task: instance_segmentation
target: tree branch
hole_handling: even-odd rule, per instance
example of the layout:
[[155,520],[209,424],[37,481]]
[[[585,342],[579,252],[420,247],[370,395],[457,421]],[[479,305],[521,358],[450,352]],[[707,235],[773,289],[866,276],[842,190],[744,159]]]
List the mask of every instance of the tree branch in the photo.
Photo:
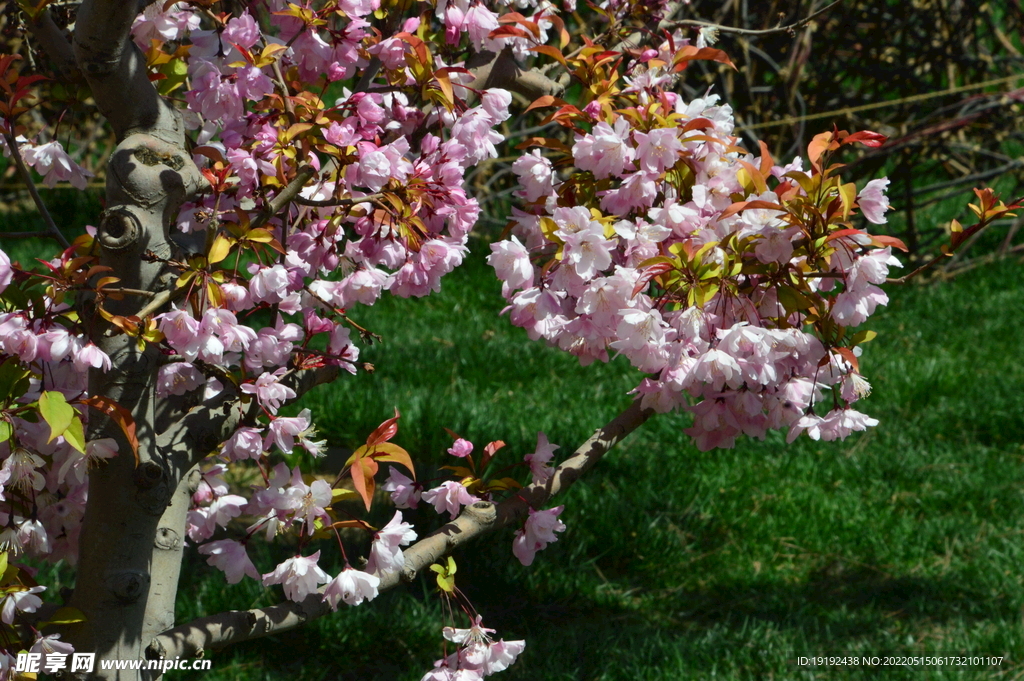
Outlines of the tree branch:
[[316,175],[316,170],[311,166],[304,166],[297,171],[295,178],[283,189],[276,195],[269,205],[250,225],[250,229],[255,229],[261,227],[299,196],[306,183]]
[[786,26],[779,26],[774,28],[757,30],[726,26],[698,20],[679,20],[668,23],[665,27],[669,30],[684,26],[702,27],[711,28],[718,32],[749,36],[766,36],[781,33],[790,33],[804,26],[842,2],[844,0],[834,0],[832,3],[818,10],[801,20]]
[[[405,551],[405,566],[401,573],[388,573],[382,576],[379,591],[395,588],[402,581],[411,581],[420,571],[468,541],[518,521],[527,514],[529,509],[546,505],[551,498],[565,491],[585,473],[608,451],[647,420],[653,412],[642,408],[638,397],[625,411],[599,430],[558,467],[550,480],[545,485],[533,485],[496,505],[489,502],[479,502],[466,508],[458,518],[416,543]],[[290,630],[329,613],[330,609],[322,600],[322,593],[309,595],[302,603],[287,602],[266,608],[243,611],[231,611],[195,620],[161,633],[147,646],[146,655],[151,659],[202,656],[206,651],[219,649],[236,643]]]
[[525,71],[520,69],[510,48],[506,47],[499,53],[484,51],[473,56],[468,64],[471,71],[476,75],[469,87],[475,89],[502,88],[521,94],[531,102],[544,95],[561,96],[566,86],[549,78],[541,70],[536,68]]
[[84,0],[78,10],[73,46],[76,59],[92,90],[97,106],[113,127],[119,141],[134,132],[146,132],[172,144],[183,145],[184,129],[180,116],[170,104],[163,100],[149,80],[144,56],[130,39],[130,30],[137,13],[138,3],[121,0]]
[[34,20],[30,19],[27,23],[29,29],[47,55],[55,62],[62,77],[71,81],[79,81],[82,77],[71,44],[53,20],[50,10],[44,7],[36,16]]

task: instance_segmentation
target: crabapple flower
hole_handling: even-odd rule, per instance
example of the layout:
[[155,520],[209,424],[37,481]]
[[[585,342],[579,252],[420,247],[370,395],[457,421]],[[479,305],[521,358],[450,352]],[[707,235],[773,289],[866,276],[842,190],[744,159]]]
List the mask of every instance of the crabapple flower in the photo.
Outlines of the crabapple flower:
[[437,514],[447,511],[452,519],[456,518],[461,511],[462,506],[471,504],[481,500],[470,494],[460,482],[454,481],[446,481],[442,485],[422,493],[423,500],[434,505]]
[[316,565],[321,552],[317,552],[309,557],[298,555],[279,564],[273,572],[264,574],[262,581],[264,586],[276,584],[281,584],[288,599],[295,602],[300,602],[307,596],[317,591],[318,585],[331,581],[331,577]]
[[[442,632],[445,639],[462,646],[458,652],[434,664],[436,669],[423,679],[480,679],[504,670],[511,665],[525,648],[525,641],[493,641],[490,635],[495,631],[482,626],[481,616],[477,615],[470,628],[464,630],[446,626]],[[440,675],[444,672],[449,672],[449,676]],[[470,676],[457,676],[461,673]]]
[[397,572],[405,565],[405,559],[400,547],[409,544],[417,538],[417,534],[413,529],[411,524],[403,522],[401,511],[397,511],[390,522],[375,534],[366,568],[366,572],[375,573]]
[[172,362],[161,367],[158,373],[156,389],[157,397],[162,399],[172,395],[183,395],[203,384],[205,377],[189,362]]
[[268,432],[264,440],[264,449],[269,450],[271,444],[276,444],[282,452],[291,453],[294,448],[296,436],[302,439],[303,434],[314,432],[311,426],[310,409],[305,409],[296,417],[277,417],[270,422]]
[[14,618],[17,612],[26,612],[30,613],[35,612],[38,607],[42,605],[42,601],[36,594],[43,592],[46,588],[45,586],[35,586],[23,591],[16,591],[8,593],[3,600],[2,610],[0,610],[0,621],[8,625],[13,624]]
[[10,259],[4,251],[0,250],[0,293],[2,293],[11,282],[13,278],[13,269]]
[[422,492],[422,486],[400,472],[392,466],[389,470],[389,476],[380,488],[390,493],[393,502],[398,509],[413,509],[417,508]]
[[279,378],[288,370],[283,367],[272,373],[264,371],[254,384],[246,383],[241,386],[242,393],[255,394],[260,405],[268,409],[272,414],[276,414],[282,403],[286,400],[295,398],[296,394],[294,390],[280,383]]
[[333,610],[337,610],[340,601],[352,606],[357,606],[366,601],[372,600],[378,595],[379,577],[369,573],[349,568],[345,569],[330,581],[323,594],[323,602],[327,603]]
[[234,540],[220,540],[199,545],[199,552],[210,557],[206,560],[208,564],[219,569],[224,572],[228,583],[233,584],[240,582],[243,576],[248,576],[254,579],[259,579],[260,575],[248,555],[244,545]]
[[886,178],[870,180],[857,196],[857,203],[866,219],[875,224],[885,224],[887,220],[884,213],[890,208],[885,193],[890,181]]
[[93,173],[84,169],[72,160],[65,151],[60,143],[55,140],[44,144],[35,146],[27,145],[21,148],[22,157],[26,164],[34,168],[39,174],[44,176],[43,182],[48,187],[52,188],[60,181],[68,181],[77,189],[82,190],[86,188],[88,178],[93,177]]
[[29,651],[32,653],[41,654],[44,658],[50,655],[57,654],[69,655],[74,653],[74,647],[70,644],[59,640],[61,634],[52,634],[45,637],[37,634],[37,638]]
[[557,540],[555,533],[564,531],[566,527],[558,518],[565,506],[559,506],[548,510],[538,511],[530,509],[529,516],[524,527],[516,532],[513,544],[513,553],[524,566],[530,566],[535,558],[535,554]]
[[233,461],[244,459],[259,459],[264,450],[263,437],[260,429],[249,427],[241,427],[222,445],[221,453]]
[[532,480],[533,484],[543,484],[547,482],[553,474],[555,469],[548,465],[554,454],[555,451],[561,447],[549,443],[546,434],[542,432],[538,432],[538,440],[535,452],[524,456],[524,461],[529,464],[532,475]]
[[470,455],[473,450],[473,445],[470,441],[460,438],[453,443],[452,447],[447,450],[448,453],[459,458],[464,458]]

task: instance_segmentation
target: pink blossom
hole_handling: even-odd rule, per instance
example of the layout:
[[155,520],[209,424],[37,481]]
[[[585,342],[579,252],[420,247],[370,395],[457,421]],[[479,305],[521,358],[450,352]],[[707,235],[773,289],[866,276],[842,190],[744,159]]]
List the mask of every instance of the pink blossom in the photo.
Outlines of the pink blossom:
[[264,449],[268,451],[271,444],[276,444],[282,452],[291,453],[294,447],[296,437],[302,438],[312,432],[310,414],[310,410],[305,409],[296,417],[276,417],[270,422],[267,435],[264,440]]
[[94,174],[81,167],[70,158],[58,141],[52,141],[41,145],[35,146],[26,145],[21,148],[22,157],[27,165],[33,167],[39,174],[44,176],[44,184],[48,187],[54,187],[58,181],[69,181],[76,189],[85,190],[88,179]]
[[43,592],[47,588],[44,586],[35,586],[22,591],[13,591],[7,594],[3,600],[2,611],[0,611],[0,621],[8,625],[12,625],[17,612],[22,612],[33,613],[43,602],[36,594]]
[[205,377],[189,362],[172,362],[161,367],[158,373],[156,389],[157,397],[164,398],[170,395],[182,395],[197,388],[204,383]]
[[422,486],[400,472],[392,465],[389,469],[389,477],[381,486],[382,490],[390,493],[393,502],[397,508],[402,509],[410,508],[415,509],[418,505],[422,492]]
[[409,544],[417,538],[417,534],[413,529],[411,524],[404,522],[400,511],[396,511],[391,521],[375,534],[366,568],[367,573],[386,573],[401,570],[405,563],[404,555],[400,547]]
[[282,367],[275,372],[265,372],[253,383],[246,383],[241,386],[242,393],[255,394],[260,405],[269,410],[272,414],[276,414],[281,405],[285,401],[296,397],[295,391],[279,382],[280,377],[288,370]]
[[111,367],[111,361],[109,357],[95,345],[90,342],[74,355],[73,360],[74,366],[80,371],[85,371],[90,367],[105,371],[109,371]]
[[591,222],[585,228],[564,235],[565,248],[563,261],[573,266],[577,274],[584,280],[593,278],[596,274],[609,268],[611,264],[611,250],[615,243],[604,237],[604,228],[599,223]]
[[660,173],[674,166],[680,158],[683,150],[683,145],[678,136],[678,130],[674,128],[658,128],[652,130],[648,133],[634,132],[633,136],[637,143],[637,155],[642,168],[651,172]]
[[884,213],[890,208],[885,193],[890,181],[886,178],[870,180],[858,195],[857,201],[862,213],[867,220],[875,224],[885,224],[887,220]]
[[621,175],[632,163],[636,156],[636,150],[629,144],[630,126],[625,117],[619,117],[613,127],[603,121],[596,124],[591,133],[577,137],[572,152],[578,168],[591,171],[597,179],[603,179],[613,175]]
[[242,14],[236,16],[229,20],[221,34],[222,40],[230,44],[234,44],[246,49],[252,48],[259,40],[261,36],[260,28],[256,21],[248,12],[243,10]]
[[359,606],[362,602],[374,599],[378,594],[378,587],[381,580],[375,575],[350,568],[346,568],[331,581],[326,588],[323,595],[323,602],[328,603],[332,610],[337,610],[340,601],[352,606]]
[[55,654],[71,655],[74,651],[74,647],[69,643],[60,641],[61,635],[55,634],[44,636],[37,633],[37,637],[29,652],[40,654],[45,658],[50,655]]
[[529,516],[523,529],[517,530],[513,544],[513,552],[524,566],[530,566],[537,552],[546,548],[548,544],[557,541],[556,532],[561,532],[565,530],[565,526],[558,518],[565,506],[559,506],[551,509],[539,511],[530,508]]
[[516,237],[512,236],[509,240],[491,244],[491,254],[487,258],[487,263],[495,269],[496,276],[503,281],[502,293],[507,299],[512,292],[532,284],[534,276],[534,269],[527,250]]
[[208,564],[219,569],[224,572],[228,583],[233,584],[239,583],[244,575],[254,579],[260,579],[260,574],[249,557],[244,545],[234,540],[219,540],[199,545],[199,552],[209,556],[207,560]]
[[447,451],[451,455],[461,458],[465,458],[471,454],[474,448],[473,443],[459,437]]
[[263,439],[260,429],[249,427],[241,427],[233,433],[231,437],[224,443],[221,453],[233,461],[245,459],[259,459],[264,450]]
[[11,282],[13,279],[13,271],[10,259],[4,251],[0,250],[0,293],[2,293]]
[[531,153],[523,155],[513,163],[512,167],[519,180],[522,189],[516,194],[528,202],[533,202],[551,195],[554,190],[553,184],[555,177],[551,161],[541,155],[540,150],[534,149]]
[[264,574],[262,581],[264,586],[276,584],[281,584],[288,599],[295,602],[301,602],[309,595],[317,591],[318,585],[331,581],[331,577],[316,565],[321,552],[317,552],[309,557],[298,555],[279,564],[273,572]]
[[463,505],[469,505],[481,500],[470,494],[461,483],[454,481],[446,481],[442,485],[422,493],[423,500],[434,505],[437,514],[447,511],[453,520],[460,514]]
[[549,443],[546,434],[542,432],[538,432],[538,440],[535,452],[525,455],[524,459],[529,465],[533,478],[532,480],[533,484],[544,484],[550,479],[554,472],[554,469],[548,465],[554,454],[555,451],[561,447]]
[[254,303],[280,303],[288,293],[290,282],[287,272],[284,267],[278,264],[271,267],[256,268],[249,283],[250,295]]

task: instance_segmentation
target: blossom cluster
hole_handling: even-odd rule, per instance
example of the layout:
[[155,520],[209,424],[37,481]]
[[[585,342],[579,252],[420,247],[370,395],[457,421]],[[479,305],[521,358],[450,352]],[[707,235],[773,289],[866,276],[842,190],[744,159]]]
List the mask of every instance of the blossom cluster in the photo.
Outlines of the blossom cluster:
[[816,162],[808,174],[799,158],[785,166],[775,164],[764,147],[759,157],[737,148],[731,109],[712,94],[689,102],[664,88],[664,68],[652,64],[617,107],[589,107],[579,112],[574,144],[558,157],[561,168],[571,163],[575,170],[557,172],[551,159],[536,149],[513,163],[525,209],[516,211],[510,237],[492,245],[488,260],[501,280],[510,320],[530,334],[577,356],[583,365],[621,353],[646,376],[636,389],[645,406],[663,412],[685,408],[695,415],[689,432],[702,450],[731,446],[740,434],[762,438],[770,428],[832,440],[877,423],[849,407],[871,389],[857,370],[860,337],[846,330],[863,322],[888,299],[879,286],[897,261],[878,238],[851,226],[856,205],[870,222],[884,222],[886,180],[871,181],[858,195]]

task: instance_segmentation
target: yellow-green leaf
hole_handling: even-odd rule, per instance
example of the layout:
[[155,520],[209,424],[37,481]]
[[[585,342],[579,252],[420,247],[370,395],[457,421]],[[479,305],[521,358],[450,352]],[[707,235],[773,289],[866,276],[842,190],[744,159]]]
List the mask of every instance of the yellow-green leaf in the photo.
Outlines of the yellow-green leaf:
[[85,454],[86,446],[82,422],[76,414],[66,430],[62,433],[66,442],[78,451]]
[[229,255],[231,248],[233,244],[231,239],[222,234],[218,235],[211,247],[208,256],[208,263],[213,264],[221,261]]
[[67,402],[63,394],[56,391],[47,391],[42,393],[38,401],[40,414],[51,427],[51,434],[48,441],[52,441],[66,431],[75,417],[75,410]]

